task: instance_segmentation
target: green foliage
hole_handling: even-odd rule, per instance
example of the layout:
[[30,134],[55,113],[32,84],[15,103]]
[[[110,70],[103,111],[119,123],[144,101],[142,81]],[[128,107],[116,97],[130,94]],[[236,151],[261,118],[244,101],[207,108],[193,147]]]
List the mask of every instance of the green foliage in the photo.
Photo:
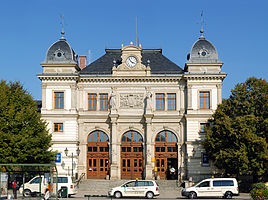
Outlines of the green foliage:
[[251,189],[250,194],[253,200],[261,200],[268,199],[268,191],[267,186],[263,183],[257,183],[252,186],[252,191]]
[[268,87],[268,83],[264,80],[251,77],[244,83],[238,84],[232,91],[232,93],[228,100],[223,100],[222,105],[219,105],[210,122],[212,126],[208,127],[205,141],[204,142],[204,147],[210,158],[214,162],[215,166],[223,171],[227,175],[241,175],[245,174],[260,178],[267,172],[268,166]]
[[36,103],[23,87],[17,82],[11,82],[7,84],[5,81],[1,81],[0,84],[0,163],[49,163],[55,160],[55,153],[50,150],[51,144],[51,137],[48,133],[45,122],[41,120],[41,115],[37,111]]

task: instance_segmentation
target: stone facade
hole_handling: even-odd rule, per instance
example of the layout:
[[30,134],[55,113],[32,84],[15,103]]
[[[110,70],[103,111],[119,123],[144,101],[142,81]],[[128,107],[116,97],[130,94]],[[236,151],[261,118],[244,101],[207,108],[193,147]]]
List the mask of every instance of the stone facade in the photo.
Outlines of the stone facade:
[[[109,168],[106,178],[113,179],[121,179],[122,166],[121,155],[122,136],[128,131],[132,130],[138,132],[142,137],[143,157],[143,169],[142,176],[146,179],[155,179],[157,174],[156,153],[156,138],[158,134],[164,131],[172,132],[176,137],[177,155],[176,162],[178,179],[187,179],[192,176],[196,180],[209,176],[213,173],[213,168],[210,163],[203,163],[205,153],[200,141],[205,137],[201,129],[221,102],[222,82],[226,74],[220,71],[223,63],[218,60],[218,55],[214,46],[204,38],[203,33],[199,39],[192,48],[190,56],[183,70],[163,56],[161,50],[146,50],[132,44],[125,46],[118,50],[106,50],[105,56],[81,70],[78,63],[77,56],[64,37],[52,45],[48,50],[45,61],[41,64],[44,71],[37,76],[42,82],[42,107],[41,111],[43,119],[48,122],[48,128],[52,135],[53,149],[61,154],[62,162],[57,164],[59,174],[71,174],[71,170],[79,175],[83,173],[87,174],[89,169],[88,164],[88,141],[89,134],[97,130],[104,132],[109,138]],[[89,94],[95,94],[93,104],[93,109],[89,109]],[[101,101],[101,94],[107,94],[107,100]],[[107,109],[102,109],[102,103],[107,104]],[[157,99],[159,94],[164,95],[162,100]],[[127,61],[130,57],[134,57],[133,61]],[[63,151],[68,148],[68,155]],[[80,153],[76,155],[79,147]],[[170,98],[171,93],[174,98]]]

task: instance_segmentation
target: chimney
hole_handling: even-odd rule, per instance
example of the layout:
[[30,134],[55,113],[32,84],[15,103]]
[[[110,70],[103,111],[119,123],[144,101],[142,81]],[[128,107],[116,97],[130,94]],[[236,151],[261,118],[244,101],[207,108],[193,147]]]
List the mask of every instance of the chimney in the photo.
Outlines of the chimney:
[[81,70],[85,68],[86,66],[86,56],[79,56],[79,66]]

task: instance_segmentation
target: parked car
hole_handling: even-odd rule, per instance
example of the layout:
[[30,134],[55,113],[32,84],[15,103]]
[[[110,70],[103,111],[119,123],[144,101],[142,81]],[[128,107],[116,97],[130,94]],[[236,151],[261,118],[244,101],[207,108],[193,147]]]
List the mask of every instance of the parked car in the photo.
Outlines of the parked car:
[[199,197],[222,197],[230,199],[234,196],[238,196],[239,194],[238,184],[236,179],[234,178],[209,178],[211,179],[206,179],[200,182],[194,186],[182,190],[182,196],[185,196],[191,199],[193,199]]
[[[49,180],[43,176],[36,176],[29,181],[24,184],[24,192],[23,189],[23,184],[19,189],[20,193],[24,195],[25,197],[29,197],[33,195],[34,194],[39,193],[44,194],[46,189],[50,186],[48,186]],[[67,188],[67,195],[69,196],[73,195],[77,193],[77,190],[73,183],[72,178],[71,176],[58,176],[56,180],[56,177],[53,177],[53,180],[51,181],[52,187],[52,193],[56,194],[56,181],[58,184],[57,190],[58,188],[57,194],[60,195],[60,192],[62,188]],[[41,192],[40,189],[40,185],[41,187]]]
[[112,188],[108,193],[109,196],[113,196],[116,198],[133,196],[131,197],[145,197],[150,199],[154,197],[155,196],[159,196],[159,188],[156,182],[155,181],[147,180],[131,180],[133,181],[129,181],[118,187]]

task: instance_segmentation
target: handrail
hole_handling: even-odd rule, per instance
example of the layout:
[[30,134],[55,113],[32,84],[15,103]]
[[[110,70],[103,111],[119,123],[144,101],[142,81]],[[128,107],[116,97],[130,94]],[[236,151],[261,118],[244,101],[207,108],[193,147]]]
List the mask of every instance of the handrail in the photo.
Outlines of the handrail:
[[79,185],[84,177],[85,175],[85,173],[82,173],[78,179],[76,181],[76,186],[79,187]]

